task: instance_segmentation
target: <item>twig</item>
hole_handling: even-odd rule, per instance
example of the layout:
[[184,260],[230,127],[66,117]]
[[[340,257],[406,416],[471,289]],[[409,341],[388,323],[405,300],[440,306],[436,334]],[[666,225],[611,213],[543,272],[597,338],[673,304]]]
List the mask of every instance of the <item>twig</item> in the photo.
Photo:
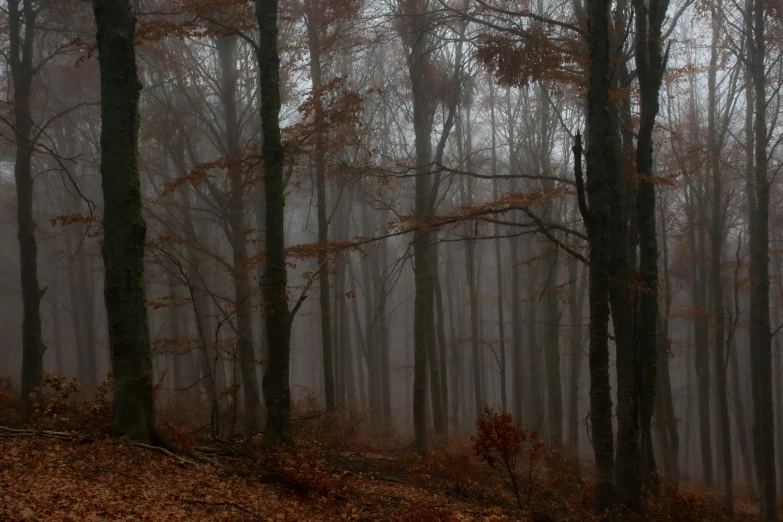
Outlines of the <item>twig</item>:
[[73,433],[44,430],[22,429],[17,429],[0,426],[0,436],[5,437],[36,436],[43,436],[60,439],[75,440],[88,441],[92,441],[91,437],[86,436]]
[[185,459],[162,447],[156,446],[135,442],[127,442],[127,445],[132,446],[144,448],[149,450],[158,452],[168,456],[176,460],[181,464],[189,466],[195,466],[195,463],[189,460]]

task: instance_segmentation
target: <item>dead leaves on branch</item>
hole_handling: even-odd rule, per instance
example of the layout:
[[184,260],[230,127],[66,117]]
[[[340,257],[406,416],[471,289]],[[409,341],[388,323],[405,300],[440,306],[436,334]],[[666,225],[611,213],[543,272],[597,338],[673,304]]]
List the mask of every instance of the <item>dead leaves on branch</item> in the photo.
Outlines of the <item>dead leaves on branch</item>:
[[575,58],[579,52],[577,40],[570,40],[565,44],[556,46],[554,36],[550,30],[539,27],[530,29],[523,38],[513,38],[506,35],[489,35],[479,41],[477,55],[478,60],[494,73],[500,84],[517,87],[525,87],[535,81],[552,81],[556,83],[581,85],[585,83],[585,77],[575,65]]

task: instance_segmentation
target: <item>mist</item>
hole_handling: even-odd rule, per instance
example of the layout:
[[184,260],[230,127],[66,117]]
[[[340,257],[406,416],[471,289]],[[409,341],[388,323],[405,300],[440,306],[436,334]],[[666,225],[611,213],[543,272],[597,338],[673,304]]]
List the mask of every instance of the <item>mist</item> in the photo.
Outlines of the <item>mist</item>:
[[61,377],[77,379],[79,399],[93,398],[104,380],[113,381],[111,433],[148,445],[169,447],[157,427],[164,419],[199,440],[260,440],[295,445],[300,424],[318,414],[353,420],[356,431],[379,440],[394,434],[419,456],[470,438],[486,411],[503,410],[565,457],[574,474],[594,480],[596,514],[616,521],[618,506],[643,513],[645,491],[691,483],[717,496],[725,516],[733,517],[736,498],[748,499],[763,520],[776,520],[783,461],[783,289],[781,167],[780,8],[763,2],[611,1],[288,0],[170,2],[4,0],[0,14],[3,92],[0,107],[0,374],[9,378],[20,405]]

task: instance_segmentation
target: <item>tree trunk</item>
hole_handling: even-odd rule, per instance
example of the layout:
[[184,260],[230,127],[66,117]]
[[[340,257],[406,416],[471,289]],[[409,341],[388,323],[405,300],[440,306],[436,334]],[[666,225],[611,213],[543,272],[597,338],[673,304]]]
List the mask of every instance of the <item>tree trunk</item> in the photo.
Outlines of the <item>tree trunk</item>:
[[[441,381],[441,399],[444,415],[449,416],[448,378],[447,359],[447,346],[445,334],[444,313],[443,299],[439,277],[439,273],[436,273],[435,282],[435,297],[437,336],[437,340],[439,351],[439,358]],[[448,430],[448,421],[444,429]],[[452,425],[455,420],[452,418]],[[449,435],[447,430],[446,435]]]
[[666,293],[665,310],[663,315],[659,314],[658,355],[659,368],[657,373],[656,410],[656,421],[659,426],[664,454],[663,458],[666,479],[673,485],[678,485],[680,480],[679,459],[679,435],[674,407],[669,365],[670,340],[669,333],[669,316],[672,300],[669,272],[669,264],[666,219],[665,209],[661,208],[660,213],[661,230],[663,235],[662,243],[664,282]]
[[[608,323],[609,319],[609,282],[612,270],[609,227],[612,211],[612,192],[610,180],[619,167],[614,143],[617,139],[609,95],[611,77],[609,28],[610,20],[610,0],[596,0],[589,3],[587,16],[589,60],[587,100],[587,137],[590,149],[587,159],[587,184],[586,193],[589,204],[589,215],[585,204],[581,205],[588,232],[590,261],[589,273],[590,321],[589,356],[591,384],[590,393],[591,425],[596,467],[595,511],[606,520],[616,520],[616,497],[611,388],[609,377]],[[581,185],[581,144],[578,139],[574,147],[578,186]]]
[[[527,266],[526,289],[527,300],[526,308],[527,344],[526,348],[528,364],[528,393],[530,404],[529,418],[528,422],[532,430],[543,435],[545,416],[545,407],[542,392],[541,363],[541,350],[539,346],[537,337],[538,323],[537,313],[540,302],[532,297],[536,294],[539,273],[534,265],[530,262]],[[522,253],[522,262],[536,257],[533,242],[523,242]]]
[[[372,430],[378,432],[384,427],[384,409],[382,399],[382,391],[379,330],[374,313],[378,307],[374,300],[376,292],[375,287],[372,283],[374,274],[370,273],[376,261],[375,257],[379,254],[373,249],[361,264],[362,278],[364,289],[365,345],[368,373],[368,385],[370,416],[370,425]],[[372,232],[369,220],[368,205],[362,205],[363,236],[367,237],[371,236]],[[383,284],[380,280],[378,284]]]
[[263,379],[263,389],[268,415],[268,420],[264,436],[266,442],[293,443],[291,432],[291,399],[289,379],[290,340],[292,319],[287,300],[287,269],[285,260],[284,225],[285,183],[283,177],[283,155],[279,119],[280,107],[278,37],[277,23],[278,13],[278,0],[256,0],[255,4],[260,36],[257,54],[259,64],[261,97],[261,114],[263,137],[263,159],[265,178],[265,192],[266,210],[265,223],[266,269],[261,283],[263,296],[269,354],[268,366]]
[[[509,239],[511,282],[510,281],[511,300],[512,351],[511,388],[513,416],[519,422],[523,422],[525,413],[524,395],[522,386],[524,381],[523,352],[524,348],[523,331],[521,284],[521,267],[519,238],[515,236]],[[511,107],[510,89],[506,88],[506,111],[508,123],[509,174],[513,175],[517,174],[515,133]],[[517,188],[516,180],[511,181],[511,191],[515,192]],[[514,212],[511,217],[516,220],[518,212]]]
[[61,269],[57,260],[58,256],[54,252],[50,252],[50,272],[52,275],[52,290],[50,294],[50,310],[52,321],[52,337],[55,353],[55,373],[58,375],[66,375],[65,367],[64,350],[62,335],[62,321],[60,313],[61,302],[60,304],[61,294],[58,273]]
[[[749,222],[750,284],[750,340],[753,395],[753,443],[763,516],[768,521],[777,520],[776,481],[775,459],[769,456],[775,454],[774,415],[772,381],[771,336],[769,302],[769,220],[770,186],[767,161],[766,78],[765,62],[766,50],[765,19],[766,15],[765,2],[761,0],[753,0],[752,9],[753,39],[749,41],[751,74],[753,79],[755,110],[755,210],[751,213]],[[746,13],[746,17],[750,18],[752,13]]]
[[[429,18],[425,1],[407,3],[401,36],[410,54],[409,67],[413,96],[413,120],[416,155],[415,212],[424,224],[430,221],[430,201],[432,193],[432,149],[431,134],[433,126],[433,114],[431,108],[431,62],[428,33]],[[415,288],[414,311],[414,356],[413,417],[416,450],[422,454],[427,451],[426,408],[426,375],[428,354],[435,351],[434,329],[434,275],[437,269],[436,264],[434,236],[429,229],[419,228],[414,233],[414,272]],[[432,415],[436,434],[440,436],[446,432],[440,397],[440,376],[438,366],[430,365],[430,372],[433,411]]]
[[[328,225],[326,202],[326,174],[324,142],[325,125],[322,100],[322,74],[320,48],[320,34],[321,28],[320,11],[312,0],[305,0],[307,12],[306,19],[314,109],[314,126],[315,148],[313,159],[315,165],[317,196],[318,241],[324,245],[328,240]],[[334,409],[336,404],[332,346],[332,329],[329,290],[328,260],[325,250],[321,250],[318,259],[319,298],[325,395],[327,409]]]
[[568,401],[569,405],[568,415],[569,419],[568,423],[569,431],[568,440],[573,470],[577,476],[581,476],[581,470],[579,446],[579,432],[580,424],[578,403],[579,393],[579,387],[582,359],[582,330],[584,297],[586,285],[577,283],[578,273],[578,260],[572,256],[568,258],[568,271],[570,302],[569,310],[571,327],[569,391]]
[[[500,387],[501,407],[504,411],[508,411],[506,376],[506,347],[503,290],[503,277],[500,233],[500,224],[495,224],[495,235],[499,237],[494,240],[496,268],[498,320],[498,331],[500,354]],[[493,198],[496,202],[499,198],[499,187],[497,161],[497,149],[495,103],[495,93],[492,75],[489,75],[491,142],[491,171],[493,178]]]
[[713,338],[719,430],[720,452],[722,463],[722,474],[724,490],[724,509],[727,517],[734,518],[733,481],[733,465],[727,382],[727,361],[725,355],[725,338],[726,320],[724,310],[725,302],[721,268],[724,227],[721,169],[719,163],[721,150],[716,127],[716,89],[719,35],[718,7],[713,10],[711,23],[712,27],[712,42],[708,83],[709,112],[708,117],[709,159],[708,165],[712,175],[712,201],[710,234],[711,252],[711,267],[710,271],[713,303],[714,329]]
[[249,435],[259,430],[261,416],[257,372],[258,361],[255,354],[251,312],[251,298],[252,294],[250,274],[244,267],[248,260],[247,243],[248,228],[245,222],[244,195],[242,173],[239,156],[240,140],[236,104],[237,82],[236,54],[237,50],[237,35],[218,37],[216,42],[219,55],[221,71],[221,100],[225,114],[225,140],[226,152],[229,157],[228,177],[232,193],[226,198],[225,213],[230,226],[231,234],[229,238],[233,255],[233,265],[232,276],[234,289],[238,340],[237,345],[237,354],[240,362],[245,410],[245,430]]
[[35,73],[33,62],[37,10],[30,0],[23,0],[20,8],[20,0],[10,0],[8,4],[9,56],[14,95],[13,106],[13,128],[16,147],[14,171],[16,186],[18,231],[23,315],[22,330],[22,358],[21,391],[23,399],[27,399],[30,393],[41,386],[43,377],[43,355],[46,349],[42,337],[40,302],[46,290],[39,287],[37,257],[37,244],[35,236],[36,223],[33,216],[34,178],[32,171],[32,158],[34,150],[32,135],[34,124],[31,113],[32,80]]
[[104,206],[102,251],[105,269],[104,295],[106,304],[114,385],[111,428],[113,433],[147,444],[160,444],[165,442],[156,429],[153,393],[152,366],[145,296],[144,259],[146,224],[143,217],[138,162],[139,99],[141,87],[136,68],[134,45],[136,22],[128,0],[94,0],[93,4],[97,30],[97,45],[100,68],[101,92],[101,172]]

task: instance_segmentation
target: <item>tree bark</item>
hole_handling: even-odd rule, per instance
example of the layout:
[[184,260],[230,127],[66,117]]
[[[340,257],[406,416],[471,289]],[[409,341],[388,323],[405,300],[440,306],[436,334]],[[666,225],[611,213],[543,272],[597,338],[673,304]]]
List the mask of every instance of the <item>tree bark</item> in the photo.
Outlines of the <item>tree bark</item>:
[[579,446],[579,434],[580,424],[578,403],[579,395],[579,385],[582,361],[582,330],[584,295],[586,288],[586,284],[578,284],[578,261],[573,256],[569,256],[568,263],[569,290],[570,296],[569,314],[571,327],[569,390],[568,401],[568,425],[569,429],[568,440],[573,470],[577,476],[581,476],[581,468]]
[[[610,22],[610,0],[593,0],[588,5],[587,35],[589,55],[587,102],[587,138],[590,150],[587,156],[587,180],[586,193],[590,213],[584,216],[588,232],[590,261],[589,273],[590,323],[589,356],[591,384],[590,395],[592,438],[596,465],[596,482],[595,511],[605,520],[616,520],[616,497],[611,388],[609,377],[608,323],[609,319],[609,285],[612,269],[609,226],[612,212],[612,199],[611,178],[619,167],[615,143],[618,139],[612,115],[613,110],[609,98],[611,77],[609,28]],[[578,139],[574,147],[577,180],[581,180],[581,143]]]
[[102,251],[105,269],[104,295],[106,304],[114,385],[111,428],[113,433],[147,444],[165,444],[156,428],[153,393],[152,366],[145,296],[144,257],[146,226],[143,215],[138,162],[139,100],[141,87],[136,68],[134,45],[136,23],[129,0],[93,0],[93,6],[97,29],[97,45],[100,69],[101,91],[101,172],[104,206]]
[[721,8],[720,4],[712,11],[712,44],[708,77],[708,112],[709,166],[712,176],[712,200],[710,236],[711,250],[711,266],[710,271],[713,303],[714,329],[713,337],[714,365],[715,370],[719,429],[720,452],[722,463],[722,473],[724,492],[724,510],[729,519],[734,517],[733,488],[734,490],[732,448],[727,385],[727,360],[725,354],[725,341],[726,319],[724,310],[725,302],[721,268],[724,227],[724,221],[720,157],[721,147],[716,126],[716,88],[719,39],[719,26],[718,13]]
[[[501,407],[504,411],[508,411],[506,376],[506,343],[504,313],[502,258],[501,254],[500,225],[496,223],[495,228],[496,240],[494,240],[496,269],[498,318],[498,331],[500,354],[500,387]],[[489,79],[490,107],[491,142],[491,171],[493,178],[493,198],[496,202],[499,198],[499,187],[497,161],[497,147],[494,82],[490,74]]]
[[229,239],[232,248],[233,260],[232,278],[234,287],[237,333],[237,353],[240,363],[245,411],[245,431],[249,434],[257,432],[260,425],[260,401],[257,372],[258,361],[255,353],[251,311],[251,300],[252,292],[249,272],[245,267],[248,259],[247,244],[248,227],[245,222],[244,187],[239,155],[240,139],[236,105],[237,77],[236,61],[237,35],[220,36],[216,41],[221,69],[221,100],[225,114],[225,144],[229,162],[228,175],[231,192],[226,199],[225,211],[231,232]]
[[[321,29],[320,11],[312,0],[305,0],[308,43],[310,58],[310,71],[313,95],[315,151],[313,155],[316,177],[318,234],[318,243],[325,244],[328,240],[328,229],[329,223],[327,218],[326,195],[325,138],[324,140],[325,126],[322,98],[322,78],[320,33]],[[326,253],[323,249],[319,254],[318,261],[319,296],[322,350],[326,408],[332,410],[335,406],[335,389],[332,347],[332,326],[329,293],[328,261]]]
[[[431,134],[433,126],[433,113],[431,108],[430,45],[427,31],[430,18],[424,1],[404,2],[404,22],[400,30],[402,39],[409,54],[409,71],[412,84],[413,104],[413,118],[416,154],[415,213],[425,223],[430,221],[430,200],[432,196],[432,149]],[[435,351],[434,294],[435,254],[434,236],[428,229],[420,228],[414,232],[414,273],[415,287],[414,310],[414,354],[413,415],[416,450],[423,455],[427,450],[426,410],[427,362],[429,354]],[[432,414],[436,435],[445,434],[445,422],[440,399],[440,374],[437,366],[430,365],[430,386],[433,393],[432,401],[433,409]]]
[[264,277],[261,283],[264,302],[264,312],[267,323],[266,333],[269,350],[269,363],[263,378],[263,390],[267,408],[268,418],[264,439],[267,443],[280,442],[292,445],[291,424],[291,399],[289,377],[291,323],[292,319],[287,300],[287,269],[285,260],[284,227],[285,184],[283,176],[283,152],[279,122],[280,102],[280,90],[277,18],[278,14],[278,0],[256,0],[255,5],[260,37],[257,53],[260,75],[262,132],[263,136],[263,159],[265,178],[265,197],[266,205],[265,228],[266,264]]
[[41,386],[43,377],[43,357],[46,347],[43,341],[40,311],[40,302],[47,288],[40,288],[38,279],[37,246],[35,235],[36,223],[33,216],[34,178],[32,171],[32,159],[34,148],[32,132],[34,124],[31,113],[32,82],[35,71],[33,60],[37,11],[30,0],[22,0],[20,9],[20,0],[8,0],[9,59],[14,93],[13,106],[13,124],[14,140],[16,145],[14,171],[16,186],[18,234],[20,262],[23,317],[22,324],[22,358],[21,391],[23,399],[27,399],[30,393]]
[[765,68],[766,46],[765,21],[766,13],[764,0],[753,0],[751,13],[746,13],[745,17],[752,18],[753,32],[749,42],[751,75],[753,80],[755,111],[754,131],[755,135],[754,173],[755,183],[755,208],[749,219],[750,281],[750,326],[751,369],[753,392],[753,443],[763,516],[768,521],[777,520],[776,480],[775,459],[769,456],[775,454],[774,417],[772,386],[772,370],[769,298],[769,221],[770,183],[768,178],[766,101],[766,73]]

